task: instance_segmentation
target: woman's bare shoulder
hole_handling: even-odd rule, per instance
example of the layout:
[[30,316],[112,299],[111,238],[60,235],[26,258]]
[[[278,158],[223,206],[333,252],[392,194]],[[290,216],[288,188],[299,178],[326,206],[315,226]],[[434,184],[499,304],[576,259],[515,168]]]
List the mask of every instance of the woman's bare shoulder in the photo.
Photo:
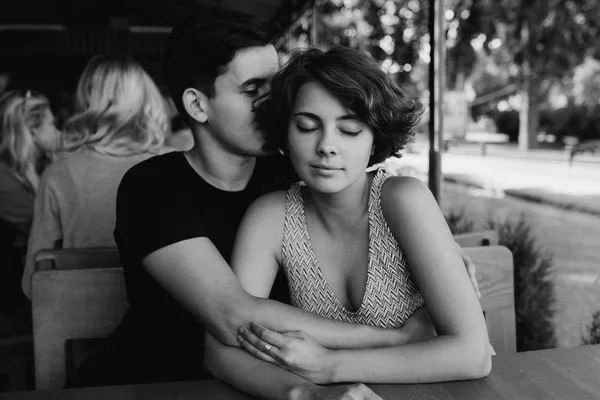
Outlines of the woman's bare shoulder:
[[386,180],[383,186],[381,194],[381,199],[382,207],[397,207],[403,205],[413,205],[418,204],[423,200],[432,196],[432,194],[428,187],[420,180],[414,177],[400,176],[392,176]]
[[274,230],[278,232],[282,230],[285,215],[286,191],[276,191],[261,196],[254,201],[250,206],[247,211],[244,219],[245,223],[249,223],[254,225],[264,232],[268,230]]

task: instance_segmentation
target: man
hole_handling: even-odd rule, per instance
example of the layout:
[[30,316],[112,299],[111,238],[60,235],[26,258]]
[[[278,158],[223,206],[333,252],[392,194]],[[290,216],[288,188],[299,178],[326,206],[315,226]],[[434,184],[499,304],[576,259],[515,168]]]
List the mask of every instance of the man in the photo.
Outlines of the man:
[[[263,136],[253,125],[252,102],[268,90],[269,79],[279,66],[277,53],[270,42],[272,35],[264,23],[245,14],[221,9],[212,9],[200,17],[196,17],[174,29],[170,37],[165,62],[165,76],[174,102],[193,132],[195,144],[190,151],[154,157],[133,167],[123,178],[118,192],[115,237],[123,263],[130,308],[109,343],[95,356],[88,360],[72,382],[74,386],[199,379],[211,376],[202,369],[204,331],[225,344],[238,347],[237,329],[254,321],[277,331],[304,330],[318,339],[324,346],[333,348],[370,346],[405,342],[423,335],[428,326],[417,320],[402,330],[386,330],[325,319],[282,303],[253,297],[242,289],[228,264],[238,226],[245,211],[252,201],[263,193],[288,187],[295,177],[289,165],[282,157],[270,155]],[[271,369],[280,385],[277,389],[298,395],[334,389],[319,387],[278,367],[256,360],[258,367]],[[352,386],[334,390],[353,393],[359,398],[371,398],[375,395],[364,386]],[[272,298],[285,300],[287,289],[283,280],[273,288]]]

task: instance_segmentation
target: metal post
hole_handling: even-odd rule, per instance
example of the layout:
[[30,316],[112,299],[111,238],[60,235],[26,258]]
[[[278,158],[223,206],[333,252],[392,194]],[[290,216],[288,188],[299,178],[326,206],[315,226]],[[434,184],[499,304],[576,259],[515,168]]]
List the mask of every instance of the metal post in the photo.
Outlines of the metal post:
[[444,0],[429,0],[429,21],[430,43],[431,47],[430,52],[429,77],[429,113],[430,117],[429,128],[429,141],[430,145],[429,156],[429,172],[428,177],[430,189],[439,204],[441,204],[442,183],[441,162],[441,150],[443,146],[443,95],[445,87],[445,13]]
[[319,0],[314,0],[312,8],[311,18],[310,31],[310,43],[312,47],[317,47],[320,45],[319,40]]

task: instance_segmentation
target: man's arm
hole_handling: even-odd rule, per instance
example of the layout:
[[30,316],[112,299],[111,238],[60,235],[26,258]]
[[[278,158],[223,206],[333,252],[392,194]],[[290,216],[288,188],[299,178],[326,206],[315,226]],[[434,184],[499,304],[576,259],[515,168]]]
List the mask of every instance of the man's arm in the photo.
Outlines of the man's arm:
[[239,346],[237,339],[237,329],[241,326],[248,326],[253,321],[258,322],[276,331],[302,330],[309,333],[325,346],[331,348],[361,348],[394,344],[410,340],[399,332],[327,319],[301,309],[263,298],[254,297],[243,289],[234,273],[208,238],[194,238],[175,243],[155,251],[144,259],[143,264],[153,278],[187,309],[220,341],[232,346]]

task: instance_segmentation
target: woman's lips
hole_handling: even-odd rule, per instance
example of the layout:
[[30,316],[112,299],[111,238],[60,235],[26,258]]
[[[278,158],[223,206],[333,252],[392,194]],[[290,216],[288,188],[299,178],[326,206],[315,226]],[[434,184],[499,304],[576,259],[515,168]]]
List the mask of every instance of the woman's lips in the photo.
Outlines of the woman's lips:
[[312,167],[321,170],[327,170],[334,171],[341,170],[344,168],[329,165],[321,164],[313,164]]

